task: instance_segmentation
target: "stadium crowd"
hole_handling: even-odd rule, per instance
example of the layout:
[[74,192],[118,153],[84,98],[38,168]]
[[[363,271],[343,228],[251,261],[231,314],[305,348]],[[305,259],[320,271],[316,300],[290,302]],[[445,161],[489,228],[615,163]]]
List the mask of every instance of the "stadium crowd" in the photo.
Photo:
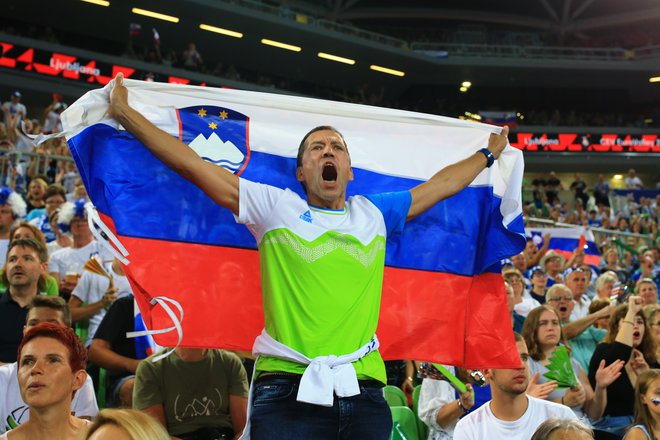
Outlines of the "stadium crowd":
[[[90,203],[64,140],[56,139],[36,147],[18,128],[22,120],[29,134],[61,131],[60,113],[68,107],[56,93],[43,109],[29,111],[21,102],[21,91],[14,91],[2,105],[0,137],[4,181],[0,191],[0,258],[3,262],[0,307],[0,375],[0,432],[16,430],[8,439],[28,438],[37,429],[62,430],[62,438],[74,438],[79,432],[119,429],[137,438],[164,438],[199,439],[238,438],[247,420],[249,356],[223,350],[178,348],[171,356],[157,362],[149,361],[161,353],[149,353],[125,333],[136,330],[134,297],[121,265],[95,238],[87,220]],[[469,385],[458,391],[441,374],[433,375],[416,360],[388,361],[388,386],[402,390],[421,422],[415,434],[434,439],[485,438],[483,428],[514,438],[530,438],[539,427],[539,438],[553,438],[552,433],[571,431],[621,436],[635,423],[630,439],[637,431],[654,431],[660,354],[660,318],[657,287],[660,280],[660,249],[657,226],[660,219],[660,194],[653,199],[631,195],[620,210],[611,209],[609,185],[603,175],[590,191],[577,173],[572,182],[561,182],[553,172],[537,175],[531,183],[532,199],[526,202],[525,215],[568,224],[643,235],[600,243],[601,264],[586,265],[584,250],[578,246],[569,257],[548,248],[552,232],[539,241],[530,238],[524,251],[501,263],[512,327],[517,333],[517,347],[524,366],[521,370],[486,370],[477,373],[452,366],[443,366]],[[545,377],[559,347],[566,347],[569,384]],[[130,434],[132,420],[139,420],[146,413],[154,423],[148,434]],[[624,183],[632,192],[646,186],[631,168]],[[46,387],[54,376],[61,388],[47,398],[37,396],[39,387]],[[570,188],[573,200],[559,200],[559,190]],[[67,372],[53,366],[54,357],[66,361]],[[67,417],[53,421],[43,414],[57,412]],[[98,408],[132,408],[139,411],[115,412]],[[556,422],[540,424],[547,418],[560,418]]]

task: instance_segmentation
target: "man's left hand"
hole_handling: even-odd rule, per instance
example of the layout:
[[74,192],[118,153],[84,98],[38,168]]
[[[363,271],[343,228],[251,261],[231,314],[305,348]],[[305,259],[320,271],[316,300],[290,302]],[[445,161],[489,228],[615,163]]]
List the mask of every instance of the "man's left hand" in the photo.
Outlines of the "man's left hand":
[[488,149],[493,155],[495,159],[498,159],[501,153],[507,144],[507,138],[509,131],[509,127],[505,125],[502,129],[501,134],[497,134],[491,133],[489,139],[488,145]]

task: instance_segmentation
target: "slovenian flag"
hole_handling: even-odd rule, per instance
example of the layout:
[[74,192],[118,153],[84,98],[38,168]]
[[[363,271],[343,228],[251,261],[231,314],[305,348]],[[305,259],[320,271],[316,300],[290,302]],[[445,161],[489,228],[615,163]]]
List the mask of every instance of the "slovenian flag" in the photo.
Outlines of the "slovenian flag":
[[[255,240],[246,227],[235,222],[231,212],[215,204],[203,192],[162,164],[141,144],[106,115],[110,85],[87,93],[62,115],[69,146],[89,194],[102,219],[128,251],[130,263],[125,268],[148,329],[172,328],[172,311],[164,310],[156,296],[181,306],[182,346],[249,350],[263,326],[259,263]],[[498,262],[521,251],[525,241],[521,208],[522,152],[508,146],[494,166],[483,171],[469,187],[405,225],[404,233],[388,240],[379,329],[382,356],[387,359],[418,359],[475,368],[519,366]],[[418,113],[282,95],[126,80],[130,104],[160,128],[189,145],[199,156],[246,179],[304,193],[295,176],[297,147],[304,134],[317,125],[333,125],[345,135],[356,179],[348,185],[348,195],[406,190],[424,181],[444,167],[469,156],[487,144],[490,133],[500,131],[497,127]],[[160,346],[175,346],[180,335],[173,331],[155,337]]]
[[528,237],[533,239],[539,248],[543,245],[543,236],[547,233],[551,235],[548,250],[553,250],[557,253],[563,255],[568,261],[573,253],[577,248],[582,248],[585,254],[584,263],[598,268],[600,264],[600,254],[592,231],[583,227],[555,228],[531,228],[527,227],[526,232]]

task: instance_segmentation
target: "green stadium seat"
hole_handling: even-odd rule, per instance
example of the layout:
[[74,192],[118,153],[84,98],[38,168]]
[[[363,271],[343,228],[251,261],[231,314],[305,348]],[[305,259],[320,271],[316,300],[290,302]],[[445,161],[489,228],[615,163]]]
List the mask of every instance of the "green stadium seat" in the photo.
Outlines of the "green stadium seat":
[[397,406],[408,406],[408,401],[406,396],[404,392],[399,388],[392,385],[388,385],[384,387],[384,396],[390,407]]
[[417,421],[418,433],[420,439],[426,439],[428,436],[429,427],[419,418],[419,407],[418,403],[421,390],[421,385],[417,385],[413,390],[412,399],[412,409]]
[[416,416],[408,406],[394,406],[389,408],[392,412],[393,428],[390,438],[392,440],[420,440],[417,427]]

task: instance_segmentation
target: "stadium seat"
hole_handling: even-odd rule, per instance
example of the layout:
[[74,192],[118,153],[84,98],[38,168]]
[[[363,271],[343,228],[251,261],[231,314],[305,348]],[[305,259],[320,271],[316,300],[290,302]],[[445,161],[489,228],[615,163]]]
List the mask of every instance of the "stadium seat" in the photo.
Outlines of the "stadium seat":
[[416,417],[408,406],[392,406],[390,409],[392,413],[393,429],[389,440],[420,440],[417,428]]
[[407,398],[404,393],[401,389],[392,385],[388,385],[384,387],[384,396],[390,407],[399,406],[408,406],[408,402]]
[[419,398],[421,390],[421,385],[417,385],[413,390],[412,399],[412,409],[416,419],[418,429],[419,439],[426,439],[428,436],[428,427],[419,417],[418,406]]

